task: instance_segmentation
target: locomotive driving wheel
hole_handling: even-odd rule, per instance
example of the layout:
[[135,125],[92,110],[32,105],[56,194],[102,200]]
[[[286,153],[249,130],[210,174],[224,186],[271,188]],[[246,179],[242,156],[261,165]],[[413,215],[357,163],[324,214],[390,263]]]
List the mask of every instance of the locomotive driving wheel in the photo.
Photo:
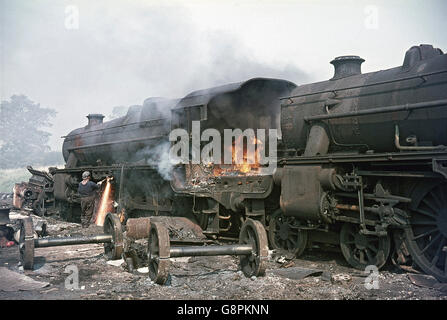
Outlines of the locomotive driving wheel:
[[422,197],[415,207],[411,209],[410,227],[405,229],[405,240],[411,255],[418,266],[425,272],[432,275],[442,282],[447,282],[447,184],[445,183],[426,188],[422,193]]
[[343,255],[348,263],[353,267],[360,270],[364,270],[369,265],[375,265],[377,268],[381,268],[386,262],[390,253],[391,243],[389,235],[384,236],[366,235],[360,233],[360,228],[358,225],[349,223],[344,223],[341,229],[340,236],[340,247]]
[[282,211],[278,211],[272,215],[269,226],[268,235],[270,243],[273,249],[279,249],[284,250],[296,256],[300,256],[304,251],[307,245],[307,241],[308,237],[306,230],[300,230],[299,227],[298,220],[293,217],[288,217],[283,214]]

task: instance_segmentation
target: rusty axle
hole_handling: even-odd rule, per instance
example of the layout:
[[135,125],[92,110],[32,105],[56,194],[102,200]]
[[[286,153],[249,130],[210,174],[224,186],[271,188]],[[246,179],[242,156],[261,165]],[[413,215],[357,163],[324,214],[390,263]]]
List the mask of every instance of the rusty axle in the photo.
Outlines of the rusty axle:
[[112,242],[112,235],[101,234],[103,235],[84,236],[76,237],[55,238],[37,239],[34,240],[34,248],[47,247],[59,246],[78,245],[87,244],[104,243],[108,243]]
[[238,244],[234,245],[230,245],[210,246],[193,246],[171,247],[170,250],[170,257],[200,256],[206,256],[229,255],[250,255],[253,251],[252,245],[242,244]]

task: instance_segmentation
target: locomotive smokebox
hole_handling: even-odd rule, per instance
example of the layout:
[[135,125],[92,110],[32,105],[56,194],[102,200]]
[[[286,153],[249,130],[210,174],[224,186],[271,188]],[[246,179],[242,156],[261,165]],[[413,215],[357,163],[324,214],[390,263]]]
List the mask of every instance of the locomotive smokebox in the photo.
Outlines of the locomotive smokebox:
[[354,56],[350,55],[351,56],[343,56],[337,57],[329,63],[334,65],[335,70],[334,77],[330,80],[335,80],[355,75],[361,74],[361,65],[365,60],[358,56]]
[[88,126],[91,126],[101,124],[103,123],[103,120],[105,116],[101,114],[90,114],[87,116],[88,120]]

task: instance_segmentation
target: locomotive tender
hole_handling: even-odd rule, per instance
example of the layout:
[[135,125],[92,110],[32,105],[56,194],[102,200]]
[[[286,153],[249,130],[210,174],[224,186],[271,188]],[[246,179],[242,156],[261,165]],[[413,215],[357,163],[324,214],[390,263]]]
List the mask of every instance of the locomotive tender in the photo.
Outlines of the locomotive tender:
[[[76,188],[83,170],[90,170],[95,181],[113,175],[115,210],[124,222],[129,218],[158,215],[183,216],[198,224],[209,238],[234,240],[245,220],[249,218],[262,222],[267,230],[271,247],[285,249],[297,256],[314,243],[327,243],[339,246],[348,263],[363,270],[368,265],[384,266],[394,248],[392,258],[395,263],[407,263],[412,259],[420,268],[442,281],[447,280],[447,55],[429,45],[411,47],[406,53],[402,66],[386,70],[361,74],[361,64],[364,60],[356,56],[338,57],[331,62],[335,68],[334,78],[326,81],[299,86],[285,80],[256,78],[244,82],[194,92],[179,100],[149,98],[140,106],[131,107],[125,117],[102,123],[103,115],[89,115],[89,124],[70,133],[64,141],[63,152],[67,164],[64,169],[50,168],[54,178],[54,197],[63,214],[68,218],[79,209]],[[239,168],[225,168],[212,164],[183,164],[167,167],[163,157],[169,147],[168,134],[171,129],[182,128],[191,133],[191,121],[200,121],[201,129],[214,128],[221,132],[227,128],[279,129],[278,170],[266,176],[258,165],[242,172]]]

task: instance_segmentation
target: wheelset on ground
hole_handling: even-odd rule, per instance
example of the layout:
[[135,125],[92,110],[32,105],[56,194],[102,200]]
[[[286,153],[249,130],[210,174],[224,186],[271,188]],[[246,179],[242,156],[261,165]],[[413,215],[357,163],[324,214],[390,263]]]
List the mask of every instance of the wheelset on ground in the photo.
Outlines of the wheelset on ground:
[[240,267],[243,273],[248,277],[265,275],[265,273],[268,256],[268,245],[266,232],[261,222],[250,219],[247,219],[241,229],[239,239],[239,244],[227,245],[187,246],[171,246],[168,230],[160,223],[154,222],[151,226],[148,247],[148,255],[149,273],[152,280],[158,284],[165,284],[169,276],[170,257],[201,256],[236,255],[240,256]]

